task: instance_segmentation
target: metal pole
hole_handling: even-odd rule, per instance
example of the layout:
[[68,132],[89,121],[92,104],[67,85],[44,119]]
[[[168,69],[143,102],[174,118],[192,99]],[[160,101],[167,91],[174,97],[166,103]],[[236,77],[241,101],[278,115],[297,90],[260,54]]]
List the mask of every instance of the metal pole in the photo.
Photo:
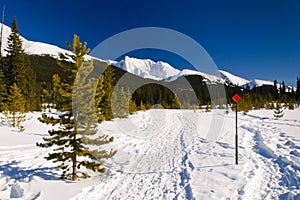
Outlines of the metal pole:
[[236,103],[236,128],[235,143],[235,151],[236,149],[235,156],[235,164],[238,165],[238,103]]

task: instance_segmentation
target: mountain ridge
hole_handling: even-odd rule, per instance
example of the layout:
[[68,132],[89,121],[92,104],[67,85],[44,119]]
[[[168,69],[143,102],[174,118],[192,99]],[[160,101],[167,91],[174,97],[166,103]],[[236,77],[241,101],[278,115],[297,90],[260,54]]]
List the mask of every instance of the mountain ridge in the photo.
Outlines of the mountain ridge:
[[[205,82],[209,84],[220,83],[229,83],[240,86],[240,87],[244,87],[248,84],[250,88],[257,87],[265,85],[273,85],[274,82],[255,79],[253,80],[248,80],[232,74],[228,72],[222,70],[218,70],[218,73],[215,75],[204,73],[203,72],[189,69],[185,69],[181,70],[175,68],[166,62],[160,61],[155,62],[150,59],[143,59],[133,58],[126,56],[123,60],[119,61],[103,60],[114,66],[122,69],[130,73],[143,78],[146,78],[160,81],[161,80],[168,82],[174,81],[182,76],[195,75],[199,75],[203,77]],[[23,42],[23,48],[25,53],[33,55],[49,55],[57,59],[61,53],[71,53],[67,50],[59,47],[58,46],[41,42],[32,41],[28,40],[20,35]],[[5,49],[7,45],[7,39],[11,32],[11,28],[4,24],[3,29],[2,51],[2,55],[6,55]],[[89,56],[85,59],[90,59],[94,57]],[[94,58],[100,60],[102,58]]]

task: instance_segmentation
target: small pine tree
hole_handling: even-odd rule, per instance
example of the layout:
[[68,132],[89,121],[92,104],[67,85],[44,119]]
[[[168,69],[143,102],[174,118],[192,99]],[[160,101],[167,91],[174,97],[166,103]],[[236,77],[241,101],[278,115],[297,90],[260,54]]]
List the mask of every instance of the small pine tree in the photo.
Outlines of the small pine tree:
[[8,98],[8,103],[7,105],[4,113],[5,113],[7,120],[7,121],[10,125],[14,127],[18,127],[20,132],[24,131],[25,130],[23,126],[21,124],[24,120],[25,122],[25,117],[26,117],[24,113],[25,111],[25,101],[23,96],[21,93],[21,92],[16,83],[14,83],[11,87],[10,92]]
[[129,97],[129,103],[128,101],[129,109],[129,114],[131,114],[131,115],[135,113],[136,111],[137,113],[137,107],[135,102],[132,98],[132,96],[130,91],[128,88],[127,94]]
[[127,103],[129,100],[129,95],[127,98],[127,95],[124,89],[124,87],[115,86],[114,89],[114,91],[112,97],[112,109],[114,118],[116,117],[123,118],[127,117],[129,114],[129,110],[128,103]]
[[208,101],[205,109],[205,112],[211,112],[211,106],[209,102]]
[[280,104],[277,102],[276,105],[273,115],[275,118],[280,118],[284,116],[283,110]]
[[[44,148],[55,147],[54,152],[51,153],[45,158],[54,162],[59,162],[58,168],[63,169],[62,178],[68,178],[73,181],[78,179],[80,173],[85,178],[89,177],[88,173],[81,171],[79,171],[82,166],[89,170],[100,172],[105,172],[106,168],[103,167],[104,159],[111,158],[116,152],[112,150],[111,151],[101,150],[91,150],[89,146],[94,145],[100,146],[112,142],[115,138],[104,135],[98,137],[94,137],[97,131],[97,114],[95,111],[95,101],[100,101],[93,98],[98,95],[94,89],[97,85],[97,80],[93,77],[88,77],[94,68],[93,61],[87,64],[83,64],[85,55],[89,52],[86,43],[82,44],[77,35],[74,35],[72,46],[72,48],[68,42],[68,49],[74,54],[70,55],[65,55],[71,58],[74,62],[74,66],[66,66],[58,61],[60,65],[70,73],[72,80],[75,80],[74,86],[66,81],[61,81],[59,84],[58,90],[53,92],[58,95],[62,113],[57,117],[50,116],[43,114],[39,120],[44,123],[53,125],[60,124],[59,129],[49,131],[50,137],[44,139],[45,143],[37,143],[37,146]],[[78,158],[82,156],[82,160]],[[97,98],[102,98],[98,96]]]
[[138,110],[140,110],[145,111],[146,109],[146,107],[142,101],[141,100],[140,105]]
[[293,98],[291,99],[290,100],[288,104],[288,109],[290,110],[294,110],[294,106],[296,102],[297,101]]
[[[6,88],[5,79],[3,72],[2,67],[0,67],[0,112],[3,111],[4,111],[7,96],[6,92]],[[0,62],[1,65],[1,60]],[[1,56],[0,58],[1,59]]]
[[271,110],[275,109],[274,104],[272,101],[271,103],[267,103],[266,106],[266,108]]
[[177,96],[176,94],[172,100],[171,107],[173,109],[180,109],[181,105],[180,106],[180,102]]
[[229,108],[227,103],[226,102],[225,110],[225,114],[229,114]]

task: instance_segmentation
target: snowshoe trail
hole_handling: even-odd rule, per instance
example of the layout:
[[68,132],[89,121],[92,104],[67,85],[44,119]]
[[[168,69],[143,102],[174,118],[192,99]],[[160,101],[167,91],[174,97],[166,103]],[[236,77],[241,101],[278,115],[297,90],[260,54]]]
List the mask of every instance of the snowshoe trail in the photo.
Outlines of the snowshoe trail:
[[[274,119],[272,111],[261,110],[249,112],[246,116],[239,112],[239,156],[239,165],[235,165],[235,148],[234,144],[235,128],[235,112],[225,116],[217,141],[210,142],[206,139],[214,117],[213,109],[211,113],[189,110],[161,110],[157,109],[138,113],[125,119],[117,119],[112,122],[102,122],[99,131],[114,136],[115,140],[108,148],[117,149],[118,153],[112,159],[105,163],[108,170],[103,174],[92,174],[93,178],[72,183],[58,179],[60,172],[54,163],[47,162],[44,158],[50,150],[37,148],[34,144],[42,139],[47,133],[37,131],[46,129],[34,122],[36,128],[21,134],[9,130],[5,127],[1,127],[0,154],[0,199],[8,199],[12,198],[23,199],[89,199],[93,200],[114,199],[237,199],[245,200],[252,199],[300,199],[300,129],[299,110],[286,112],[285,116],[280,119]],[[5,138],[12,138],[9,143],[5,142]]]

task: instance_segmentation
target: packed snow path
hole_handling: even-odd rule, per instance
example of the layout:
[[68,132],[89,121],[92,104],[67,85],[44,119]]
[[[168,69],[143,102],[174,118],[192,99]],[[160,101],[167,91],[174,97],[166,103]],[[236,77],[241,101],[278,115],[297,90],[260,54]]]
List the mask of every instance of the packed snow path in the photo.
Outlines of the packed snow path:
[[118,154],[106,165],[110,168],[106,174],[95,175],[92,179],[71,183],[59,179],[59,173],[54,164],[43,159],[49,150],[35,147],[35,142],[41,141],[43,136],[47,136],[46,131],[47,127],[36,120],[38,113],[30,114],[32,119],[26,122],[26,130],[24,134],[17,133],[14,129],[3,126],[0,127],[0,199],[18,198],[23,199],[300,199],[300,114],[299,109],[293,111],[285,110],[285,116],[280,119],[273,119],[273,111],[252,111],[245,115],[239,113],[239,166],[234,165],[234,149],[235,119],[234,112],[224,116],[221,132],[216,142],[209,143],[206,139],[211,123],[214,119],[213,114],[190,110],[153,110],[141,112],[126,119],[118,119],[113,122],[105,122],[101,124],[99,132],[115,136],[115,141],[111,147],[118,150]]

